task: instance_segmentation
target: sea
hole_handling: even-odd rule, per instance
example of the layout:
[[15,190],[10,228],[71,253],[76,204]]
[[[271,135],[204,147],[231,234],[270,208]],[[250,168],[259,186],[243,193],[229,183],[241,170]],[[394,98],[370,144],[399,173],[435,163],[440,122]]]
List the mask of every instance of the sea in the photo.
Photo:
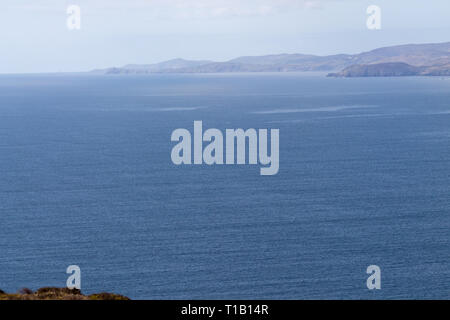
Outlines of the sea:
[[[81,270],[82,293],[112,292],[139,299],[450,299],[450,78],[432,77],[370,78],[328,78],[322,73],[257,74],[171,74],[137,75],[41,74],[0,75],[0,289],[11,293],[25,287],[33,290],[47,286],[66,287],[68,265],[78,265]],[[201,120],[204,129],[280,129],[279,173],[272,176],[261,176],[259,165],[175,165],[171,159],[171,133],[178,128],[192,129],[195,120]],[[381,288],[369,290],[367,267],[379,266]]]

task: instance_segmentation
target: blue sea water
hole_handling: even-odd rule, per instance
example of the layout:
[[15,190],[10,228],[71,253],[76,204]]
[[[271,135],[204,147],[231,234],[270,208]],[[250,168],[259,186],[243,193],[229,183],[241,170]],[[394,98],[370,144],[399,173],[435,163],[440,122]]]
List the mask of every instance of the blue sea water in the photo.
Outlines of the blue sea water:
[[[159,75],[137,76],[39,75],[0,75],[0,289],[13,292],[22,287],[65,286],[67,265],[77,264],[82,270],[82,291],[89,293],[107,291],[142,299],[396,299],[406,298],[449,299],[450,292],[450,78],[382,78],[336,79],[310,74],[244,74],[240,75]],[[193,129],[193,120],[202,120],[204,128],[280,128],[280,172],[274,176],[260,176],[258,166],[175,166],[171,161],[171,132],[177,128]],[[381,267],[382,290],[368,290],[366,268],[374,264]]]

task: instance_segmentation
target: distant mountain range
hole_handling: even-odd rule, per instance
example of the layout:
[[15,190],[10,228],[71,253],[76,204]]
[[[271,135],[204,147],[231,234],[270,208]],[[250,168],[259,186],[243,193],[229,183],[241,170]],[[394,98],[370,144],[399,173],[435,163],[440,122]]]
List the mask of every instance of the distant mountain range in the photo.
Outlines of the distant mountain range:
[[300,54],[284,54],[260,56],[244,56],[224,62],[218,62],[205,60],[197,61],[176,59],[154,64],[142,65],[131,64],[122,67],[97,70],[93,70],[92,73],[103,74],[137,74],[160,73],[216,73],[249,72],[267,72],[332,71],[328,76],[341,77],[399,76],[425,75],[430,76],[450,76],[450,42],[432,44],[414,44],[385,47],[354,55],[346,54],[323,56]]

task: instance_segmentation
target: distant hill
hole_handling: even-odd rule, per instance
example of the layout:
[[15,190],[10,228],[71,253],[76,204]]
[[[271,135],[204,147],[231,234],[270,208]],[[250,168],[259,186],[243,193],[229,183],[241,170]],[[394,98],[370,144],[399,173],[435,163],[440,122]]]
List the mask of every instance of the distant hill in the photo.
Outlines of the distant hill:
[[195,61],[180,59],[171,60],[155,64],[143,65],[127,65],[122,67],[97,70],[91,72],[103,74],[135,74],[158,73],[221,73],[244,72],[284,72],[307,71],[342,71],[329,74],[331,76],[390,76],[413,75],[448,75],[450,62],[450,42],[431,44],[411,44],[380,48],[367,52],[352,55],[344,54],[321,56],[302,54],[283,54],[260,56],[248,56],[240,57],[224,62],[217,62],[205,60]]
[[402,62],[416,66],[427,66],[439,64],[450,60],[450,42],[445,43],[427,44],[414,44],[394,46],[381,48],[366,52],[357,55],[357,61],[354,63],[361,64],[383,63],[392,62]]
[[174,59],[155,64],[141,64],[143,65],[135,64],[131,64],[118,68],[112,68],[95,70],[91,71],[95,73],[117,74],[124,73],[122,74],[132,73],[130,74],[150,73],[154,73],[169,72],[182,69],[189,68],[194,68],[203,65],[208,64],[213,62],[211,61],[202,60],[200,61],[193,61],[182,59]]
[[328,74],[329,77],[376,77],[399,76],[410,76],[419,75],[423,69],[422,67],[412,66],[408,64],[401,62],[389,62],[387,63],[383,63],[363,65],[353,65],[344,69],[341,72]]
[[327,77],[381,77],[404,76],[450,76],[450,64],[431,66],[414,66],[401,62],[389,62],[387,63],[381,63],[361,65],[353,65],[348,67],[337,73],[329,73]]

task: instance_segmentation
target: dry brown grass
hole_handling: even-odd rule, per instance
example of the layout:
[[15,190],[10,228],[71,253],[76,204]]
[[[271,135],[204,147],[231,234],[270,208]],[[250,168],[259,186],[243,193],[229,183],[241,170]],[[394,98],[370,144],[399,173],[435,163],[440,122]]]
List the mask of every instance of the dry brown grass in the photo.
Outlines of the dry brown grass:
[[11,294],[6,293],[0,289],[0,300],[130,300],[129,298],[117,294],[107,293],[101,293],[89,295],[83,295],[80,290],[75,289],[61,288],[49,287],[45,287],[33,292],[32,290],[25,288],[20,290],[19,293]]

